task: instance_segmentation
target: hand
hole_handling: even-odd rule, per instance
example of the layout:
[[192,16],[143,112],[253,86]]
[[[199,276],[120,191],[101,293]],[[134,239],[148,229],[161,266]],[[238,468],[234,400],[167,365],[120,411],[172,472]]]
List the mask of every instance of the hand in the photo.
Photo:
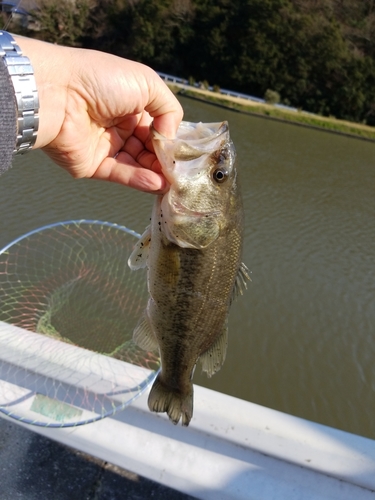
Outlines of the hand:
[[40,100],[40,124],[35,148],[41,148],[57,163],[77,178],[86,177],[113,181],[147,192],[162,192],[166,186],[166,181],[161,173],[160,166],[149,142],[149,126],[153,120],[156,131],[173,139],[182,118],[182,108],[172,93],[154,71],[144,65],[108,54],[95,51],[64,47],[22,37],[15,37],[23,52],[30,60],[33,66]]

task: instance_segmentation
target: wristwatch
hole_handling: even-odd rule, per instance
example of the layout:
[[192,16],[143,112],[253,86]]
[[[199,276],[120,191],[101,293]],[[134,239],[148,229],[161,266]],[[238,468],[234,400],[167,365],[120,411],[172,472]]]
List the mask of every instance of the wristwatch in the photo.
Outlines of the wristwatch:
[[13,154],[21,154],[31,149],[36,140],[39,123],[39,99],[33,69],[29,59],[22,55],[22,51],[14,39],[8,32],[0,30],[0,55],[3,59],[8,70],[15,92],[17,108],[17,139],[15,148]]

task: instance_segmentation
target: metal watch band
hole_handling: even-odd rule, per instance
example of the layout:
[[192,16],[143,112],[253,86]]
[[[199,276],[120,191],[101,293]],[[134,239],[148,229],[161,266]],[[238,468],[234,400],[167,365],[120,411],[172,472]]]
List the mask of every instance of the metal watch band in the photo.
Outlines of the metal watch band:
[[35,144],[39,123],[39,101],[33,69],[29,59],[22,55],[22,51],[13,38],[8,32],[0,30],[0,56],[3,57],[13,84],[15,92],[17,107],[17,139],[15,148],[13,154],[21,154],[29,150]]

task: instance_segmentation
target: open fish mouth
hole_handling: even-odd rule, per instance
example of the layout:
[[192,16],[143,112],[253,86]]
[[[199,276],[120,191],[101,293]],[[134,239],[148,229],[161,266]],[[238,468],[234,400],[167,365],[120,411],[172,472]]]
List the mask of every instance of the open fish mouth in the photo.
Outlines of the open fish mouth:
[[210,152],[212,149],[212,143],[222,135],[228,133],[228,122],[222,121],[224,122],[204,124],[200,122],[196,123],[182,122],[178,130],[176,138],[177,140],[188,141],[190,146],[195,149],[195,148],[202,151],[202,153],[208,151],[203,146],[210,145]]
[[[193,123],[182,121],[180,125],[175,138],[173,141],[179,140],[184,141],[188,141],[190,145],[198,148],[212,142],[213,141],[222,135],[228,132],[229,128],[227,121],[216,123]],[[153,138],[160,141],[172,141],[156,131],[156,130],[151,123],[150,131]]]
[[204,155],[210,154],[219,149],[229,132],[228,122],[224,121],[217,123],[196,123],[182,122],[177,132],[175,139],[169,139],[157,132],[151,123],[150,131],[155,150],[162,167],[166,168],[168,162],[163,162],[159,155],[168,156],[178,162],[185,162],[197,159]]
[[[230,140],[228,123],[225,121],[216,123],[199,123],[181,122],[176,135],[175,139],[170,139],[162,135],[154,129],[152,123],[150,127],[151,138],[155,153],[161,165],[162,172],[170,185],[180,184],[181,178],[191,177],[203,171],[206,167],[212,156],[212,161],[215,161],[215,154],[219,155],[219,153]],[[178,206],[176,211],[179,212]]]

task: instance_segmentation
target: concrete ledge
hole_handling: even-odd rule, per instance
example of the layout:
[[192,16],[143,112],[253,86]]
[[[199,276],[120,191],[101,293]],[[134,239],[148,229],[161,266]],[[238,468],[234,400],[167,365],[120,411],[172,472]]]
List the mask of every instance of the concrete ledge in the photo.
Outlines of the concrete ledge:
[[208,390],[200,387],[195,387],[195,415],[190,428],[175,427],[163,416],[151,414],[148,410],[145,395],[117,416],[72,429],[52,429],[27,426],[41,434],[168,486],[201,499],[214,500],[223,499],[300,499],[375,500],[375,442],[370,440],[325,427]]
[[129,407],[120,413],[97,422],[73,428],[54,429],[44,428],[23,424],[29,429],[170,487],[204,500],[299,499],[375,500],[375,441],[310,422],[203,388],[195,385],[195,405],[194,416],[189,427],[173,426],[165,416],[150,413],[147,406],[147,395],[143,395]]

